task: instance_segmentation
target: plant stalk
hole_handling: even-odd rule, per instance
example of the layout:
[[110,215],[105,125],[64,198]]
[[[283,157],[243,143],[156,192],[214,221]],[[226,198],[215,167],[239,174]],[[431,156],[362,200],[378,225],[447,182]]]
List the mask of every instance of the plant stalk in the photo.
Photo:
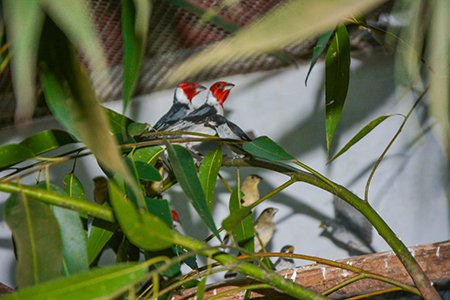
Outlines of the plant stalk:
[[259,167],[272,170],[290,176],[298,181],[305,182],[334,194],[351,205],[365,216],[374,227],[380,235],[389,245],[404,266],[421,293],[425,299],[440,299],[439,295],[429,279],[425,273],[411,254],[408,249],[376,211],[371,206],[369,203],[360,198],[344,187],[331,181],[326,182],[312,174],[302,171],[287,165],[253,158],[244,158],[242,159],[224,160],[222,165],[227,166],[241,167],[246,166]]

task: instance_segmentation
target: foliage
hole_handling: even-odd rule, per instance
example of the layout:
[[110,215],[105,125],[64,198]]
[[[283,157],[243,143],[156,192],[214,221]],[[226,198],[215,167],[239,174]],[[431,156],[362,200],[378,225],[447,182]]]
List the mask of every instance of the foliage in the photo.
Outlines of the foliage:
[[[35,74],[39,74],[47,105],[66,130],[44,130],[18,143],[0,146],[0,170],[6,173],[0,183],[0,190],[11,194],[6,205],[6,219],[16,243],[18,260],[17,274],[19,291],[4,298],[31,299],[45,295],[50,299],[64,297],[76,299],[111,298],[123,295],[156,297],[165,295],[185,283],[198,284],[197,297],[202,298],[207,276],[213,272],[211,264],[206,271],[182,279],[178,264],[185,262],[197,270],[194,256],[201,255],[256,279],[260,284],[246,288],[273,288],[295,297],[309,299],[322,297],[275,274],[260,262],[251,245],[239,242],[253,241],[251,210],[270,197],[299,182],[307,183],[336,195],[362,213],[391,247],[414,280],[418,289],[383,278],[405,291],[433,298],[435,292],[426,276],[406,247],[368,202],[368,180],[366,195],[363,199],[299,161],[268,137],[259,137],[250,142],[228,141],[205,137],[199,138],[217,145],[197,168],[189,151],[166,136],[155,138],[151,143],[139,140],[139,135],[146,130],[146,125],[137,123],[121,114],[102,108],[78,52],[82,53],[94,73],[108,68],[93,26],[84,10],[84,1],[71,1],[68,8],[56,0],[26,1],[4,1],[8,39],[11,43],[13,78],[18,100],[17,120],[29,119],[33,112],[36,87],[34,81]],[[384,1],[378,0],[338,0],[331,4],[327,1],[292,1],[261,21],[239,30],[232,28],[234,35],[184,62],[166,78],[169,83],[236,57],[242,58],[255,53],[280,51],[288,45],[322,33],[314,52],[311,69],[322,53],[326,53],[326,109],[327,147],[329,151],[344,106],[349,81],[350,49],[346,25],[342,24],[343,18],[365,11]],[[250,254],[244,259],[223,252],[224,245],[216,247],[174,230],[165,192],[178,182],[202,223],[221,242],[220,230],[212,215],[217,179],[222,166],[239,168],[253,166],[287,175],[290,179],[248,207],[240,207],[241,194],[239,183],[230,193],[230,214],[222,223],[223,227],[243,247],[238,250]],[[123,1],[123,29],[125,48],[124,73],[124,112],[128,106],[138,79],[151,11],[150,1]],[[58,187],[47,171],[58,164],[71,163],[86,155],[93,155],[108,176],[107,203],[99,204],[88,200],[75,168],[64,178],[65,188]],[[360,130],[332,159],[336,159],[387,119],[389,115],[377,118]],[[97,263],[107,244],[115,249],[118,265],[97,268]],[[439,107],[448,105],[448,82],[437,81],[447,87],[441,92],[433,83],[430,90],[446,101],[435,101],[435,112],[443,119]],[[229,159],[222,157],[222,149],[228,147],[243,154],[241,158]],[[46,175],[35,185],[22,184],[21,179],[42,173]],[[372,171],[372,175],[408,119],[409,113]],[[431,24],[438,31],[443,28],[440,22],[449,16],[435,11],[439,18]],[[436,59],[444,59],[441,51],[431,51],[431,61],[437,66]],[[436,68],[436,74],[448,79],[448,69]],[[175,5],[186,8],[188,1],[174,0]],[[448,5],[438,1],[439,10],[448,11]],[[146,262],[139,260],[139,252],[145,253]],[[75,150],[64,153],[67,145],[72,145]],[[220,18],[212,16],[216,23],[222,24]],[[354,273],[364,274],[363,270],[352,269]],[[316,18],[319,12],[329,18]],[[161,168],[170,174],[162,177]],[[185,137],[179,143],[191,140]],[[369,26],[353,20],[358,25]]]

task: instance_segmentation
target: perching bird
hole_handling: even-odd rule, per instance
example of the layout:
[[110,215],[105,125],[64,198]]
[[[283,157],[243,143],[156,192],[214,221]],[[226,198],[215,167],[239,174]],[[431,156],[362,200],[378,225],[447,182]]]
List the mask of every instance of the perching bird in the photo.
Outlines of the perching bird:
[[[295,263],[293,258],[287,257],[279,257],[275,263],[274,262],[274,267],[275,271],[280,271],[286,269],[291,269],[295,267]],[[280,252],[283,253],[288,253],[293,254],[294,252],[294,246],[290,245],[286,245],[281,248]]]
[[201,92],[205,90],[205,87],[195,82],[183,82],[178,84],[177,88],[175,90],[173,103],[171,107],[168,112],[159,119],[153,127],[156,130],[162,130],[182,119],[190,113],[194,111],[194,107],[192,103],[193,98]]
[[254,224],[255,234],[255,241],[254,252],[257,253],[259,252],[269,243],[273,236],[275,230],[274,215],[278,212],[278,208],[268,207],[259,215]]
[[251,141],[251,138],[238,126],[223,116],[218,114],[214,114],[216,115],[211,115],[206,117],[204,125],[205,126],[213,129],[218,137],[225,139],[240,140],[247,141]]
[[213,128],[205,127],[205,123],[208,117],[215,115],[223,115],[224,111],[223,104],[227,99],[231,89],[234,87],[234,84],[222,81],[218,81],[211,86],[206,97],[206,100],[204,104],[174,124],[165,128],[166,131],[186,131],[197,132],[214,135],[215,132]]
[[262,178],[255,174],[254,174],[247,176],[244,180],[243,184],[241,186],[241,191],[244,195],[241,199],[241,205],[247,207],[245,206],[249,206],[258,200],[259,200],[260,196],[259,191],[259,183],[261,182]]
[[94,199],[95,202],[101,205],[107,201],[109,200],[108,185],[108,181],[106,177],[102,176],[98,176],[93,179],[94,183],[94,189],[93,193]]

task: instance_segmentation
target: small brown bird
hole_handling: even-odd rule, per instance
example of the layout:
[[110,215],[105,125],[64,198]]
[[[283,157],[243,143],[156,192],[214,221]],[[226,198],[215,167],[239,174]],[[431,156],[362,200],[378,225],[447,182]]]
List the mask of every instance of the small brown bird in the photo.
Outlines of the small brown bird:
[[[288,257],[279,257],[277,261],[274,263],[274,267],[275,271],[280,271],[286,269],[291,269],[295,267],[295,263],[293,259]],[[286,245],[281,248],[280,252],[283,253],[288,253],[293,254],[294,252],[294,246],[290,245]]]
[[261,251],[268,244],[272,238],[275,230],[274,216],[278,210],[277,208],[271,207],[267,208],[259,215],[254,224],[255,234],[255,241],[254,252],[257,253]]
[[101,205],[107,201],[109,200],[108,185],[108,181],[106,177],[102,176],[98,176],[93,179],[94,183],[94,190],[93,194],[95,202]]
[[241,191],[242,191],[244,195],[241,200],[241,205],[247,207],[245,206],[249,206],[258,200],[259,200],[260,196],[259,191],[259,183],[261,182],[262,178],[255,174],[253,174],[246,177],[241,187]]

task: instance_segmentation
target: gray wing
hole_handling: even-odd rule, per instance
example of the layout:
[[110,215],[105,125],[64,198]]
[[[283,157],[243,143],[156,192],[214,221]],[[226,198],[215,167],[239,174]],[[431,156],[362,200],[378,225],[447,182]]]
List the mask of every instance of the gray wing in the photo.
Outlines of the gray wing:
[[159,119],[153,127],[156,130],[161,130],[177,122],[187,116],[190,111],[191,113],[191,110],[187,104],[179,103],[175,103],[165,115]]

